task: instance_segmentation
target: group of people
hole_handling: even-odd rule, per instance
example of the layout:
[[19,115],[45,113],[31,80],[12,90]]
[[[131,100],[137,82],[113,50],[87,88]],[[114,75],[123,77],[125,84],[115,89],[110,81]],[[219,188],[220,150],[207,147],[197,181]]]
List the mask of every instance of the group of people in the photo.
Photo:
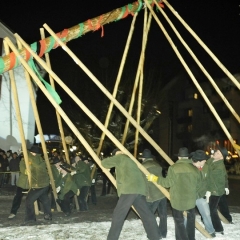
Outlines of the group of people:
[[19,173],[19,167],[20,157],[17,152],[13,152],[12,154],[12,150],[8,150],[6,153],[4,150],[0,149],[0,186],[1,188],[4,184],[8,184],[10,179],[11,179],[11,182],[10,182],[12,186],[16,186],[16,182],[18,181]]
[[[24,158],[22,158],[19,164],[20,174],[17,182],[16,193],[13,200],[10,214],[8,218],[11,219],[15,217],[19,208],[20,207],[23,195],[26,194],[25,217],[23,225],[34,225],[36,222],[34,203],[36,201],[41,205],[45,220],[52,220],[52,210],[51,212],[52,205],[49,192],[53,196],[48,169],[45,161],[42,156],[43,154],[41,147],[34,145],[28,150],[28,168],[26,165]],[[80,211],[88,211],[87,197],[91,187],[95,181],[91,179],[91,173],[92,165],[89,160],[76,156],[73,164],[68,164],[61,158],[57,152],[53,154],[51,169],[55,187],[56,187],[57,197],[54,201],[54,203],[59,205],[65,216],[70,216],[73,205],[73,196],[76,195],[80,207]],[[96,194],[94,197],[94,191],[91,191],[91,195],[94,200],[94,204],[96,204]]]
[[226,148],[220,148],[214,152],[212,156],[207,155],[203,150],[198,150],[190,154],[188,152],[188,148],[179,148],[178,159],[176,163],[169,167],[167,177],[165,178],[151,174],[147,176],[149,181],[157,182],[157,184],[170,189],[170,201],[172,208],[172,212],[175,224],[175,231],[176,239],[188,240],[195,240],[195,208],[196,206],[202,218],[206,230],[212,237],[216,237],[216,233],[224,234],[224,230],[218,214],[218,208],[220,200],[229,194],[228,179],[226,169],[223,161],[228,154]]
[[[187,148],[179,148],[178,159],[168,170],[167,176],[163,177],[161,167],[148,149],[144,149],[141,159],[142,165],[148,170],[149,174],[145,176],[134,162],[128,156],[118,149],[113,150],[111,157],[107,158],[102,161],[102,166],[109,169],[114,167],[116,174],[117,191],[119,199],[113,213],[112,221],[107,240],[115,240],[119,238],[124,222],[126,216],[132,205],[135,208],[142,220],[148,239],[155,240],[166,238],[167,234],[167,199],[154,184],[154,182],[170,190],[170,202],[175,225],[175,235],[177,240],[195,240],[195,206],[201,215],[206,230],[212,237],[216,237],[216,233],[224,234],[224,230],[218,214],[218,206],[220,208],[221,201],[223,201],[222,205],[230,217],[226,201],[226,197],[229,193],[227,173],[223,162],[227,154],[226,148],[220,148],[214,152],[212,156],[207,155],[203,150],[198,150],[190,154]],[[156,211],[161,219],[158,226],[155,216]],[[232,223],[231,216],[228,220]]]
[[[145,149],[141,157],[140,161],[150,174],[144,175],[135,162],[128,156],[118,149],[113,150],[111,157],[106,158],[101,161],[102,167],[109,169],[115,169],[115,175],[117,186],[118,201],[113,213],[112,221],[107,240],[115,240],[119,238],[125,219],[131,206],[133,206],[141,218],[148,238],[151,240],[158,240],[167,237],[167,197],[157,188],[156,183],[169,190],[170,194],[170,202],[175,225],[175,235],[178,240],[195,240],[195,208],[196,206],[201,216],[207,232],[214,238],[217,233],[224,234],[224,230],[218,214],[218,209],[222,211],[231,223],[233,222],[226,203],[226,197],[229,193],[227,172],[224,164],[224,160],[228,153],[225,148],[220,148],[214,152],[211,156],[207,155],[202,149],[189,154],[188,149],[184,147],[179,149],[178,155],[178,159],[173,165],[169,167],[166,177],[162,176],[162,168],[149,149]],[[14,218],[20,206],[23,194],[27,192],[26,199],[26,210],[25,219],[23,225],[30,225],[35,224],[36,220],[34,205],[34,201],[39,201],[43,207],[44,219],[49,221],[52,220],[51,203],[48,192],[52,192],[49,175],[45,161],[42,156],[42,149],[34,144],[28,151],[28,168],[23,157],[19,164],[19,168],[20,174],[17,183],[16,193],[13,200],[11,211],[9,218]],[[52,161],[51,168],[56,189],[57,195],[56,201],[65,215],[69,216],[72,210],[73,196],[76,195],[80,209],[80,211],[88,211],[87,195],[91,192],[92,202],[96,205],[95,180],[96,174],[92,177],[93,162],[88,158],[77,156],[76,155],[69,165],[55,151]],[[160,220],[158,225],[155,215],[157,211]]]

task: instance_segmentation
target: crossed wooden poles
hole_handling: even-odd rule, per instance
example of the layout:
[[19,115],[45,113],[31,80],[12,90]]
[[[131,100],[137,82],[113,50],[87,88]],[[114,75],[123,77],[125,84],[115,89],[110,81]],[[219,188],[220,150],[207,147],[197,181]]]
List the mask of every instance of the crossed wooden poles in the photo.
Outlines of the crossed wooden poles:
[[[134,156],[123,147],[124,141],[121,144],[108,129],[109,119],[113,106],[117,107],[127,119],[125,131],[128,127],[129,122],[136,128],[136,143],[137,141],[138,133],[142,135],[171,166],[173,162],[168,156],[148,134],[144,130],[139,124],[139,116],[137,120],[132,118],[131,113],[135,98],[137,87],[139,87],[138,108],[140,109],[143,74],[144,57],[147,41],[148,33],[152,17],[154,18],[165,35],[179,59],[206,102],[212,112],[230,141],[234,143],[232,138],[215,109],[210,102],[187,65],[160,21],[156,15],[148,1],[144,1],[151,14],[148,14],[145,7],[144,31],[142,43],[142,50],[136,75],[130,107],[128,112],[115,98],[125,62],[134,28],[135,20],[136,22],[137,12],[134,16],[125,48],[114,89],[113,94],[110,93],[81,61],[65,44],[61,38],[51,30],[47,24],[42,25],[56,41],[59,46],[69,54],[77,65],[84,70],[88,76],[109,99],[111,102],[104,126],[81,101],[65,84],[51,69],[50,59],[47,53],[45,53],[46,59],[45,63],[18,34],[15,34],[18,44],[19,50],[23,46],[45,70],[49,73],[51,85],[54,89],[54,81],[59,84],[78,105],[102,131],[101,141],[96,153],[91,147],[71,121],[60,106],[56,102],[24,58],[22,58],[20,52],[8,38],[4,39],[5,52],[9,54],[9,47],[17,57],[26,70],[25,75],[28,86],[37,127],[40,136],[44,154],[55,198],[56,198],[56,192],[48,157],[45,143],[36,105],[31,83],[30,76],[46,96],[51,103],[55,108],[64,149],[66,154],[66,158],[69,163],[69,158],[62,125],[62,119],[63,119],[98,165],[108,177],[116,188],[116,181],[109,171],[101,166],[101,162],[98,157],[104,140],[105,135],[122,151],[132,159],[138,166],[141,171],[146,175],[150,174],[138,161],[135,157],[137,152],[136,146],[134,152]],[[28,163],[26,146],[22,124],[21,117],[13,71],[9,69],[9,73],[14,97],[19,127],[22,139],[23,151],[30,180],[30,172]],[[156,1],[154,0],[161,13],[167,20],[172,27],[179,38],[190,54],[203,71],[218,92],[220,91],[217,87],[213,80],[196,57],[177,31],[162,9],[158,5]],[[225,68],[220,62],[182,19],[178,14],[177,17],[194,36],[203,47],[207,51],[235,84],[235,79]],[[196,227],[203,235],[209,238],[211,237],[201,225],[196,220]],[[164,188],[154,183],[159,190],[163,192],[166,197],[170,200],[169,192]],[[239,122],[239,117],[231,107],[225,98],[224,101]],[[166,0],[162,1],[174,12],[176,12]],[[44,32],[41,28],[41,36],[44,40]],[[220,215],[221,219],[227,224],[227,220]],[[237,81],[236,85],[239,89],[239,84]]]

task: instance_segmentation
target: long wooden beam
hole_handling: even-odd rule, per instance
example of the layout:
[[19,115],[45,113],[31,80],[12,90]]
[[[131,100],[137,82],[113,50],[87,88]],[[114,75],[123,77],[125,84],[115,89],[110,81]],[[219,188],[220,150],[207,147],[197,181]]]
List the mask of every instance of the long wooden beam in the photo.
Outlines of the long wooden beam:
[[[72,27],[67,29],[62,30],[61,32],[57,33],[57,36],[65,43],[78,38],[89,32],[99,30],[103,28],[103,26],[109,23],[118,21],[125,18],[129,15],[133,15],[138,12],[143,8],[143,0],[139,0],[134,2],[101,15],[97,17],[87,20]],[[50,52],[51,50],[56,48],[60,46],[56,40],[51,36],[41,40],[37,42],[31,43],[31,49],[35,52],[41,57],[46,53]],[[22,64],[13,52],[12,52],[0,58],[0,74],[1,74]],[[31,55],[27,49],[23,48],[19,50],[20,57],[27,61],[30,59]],[[148,0],[149,3],[152,4],[154,0]],[[160,5],[161,0],[158,0]]]

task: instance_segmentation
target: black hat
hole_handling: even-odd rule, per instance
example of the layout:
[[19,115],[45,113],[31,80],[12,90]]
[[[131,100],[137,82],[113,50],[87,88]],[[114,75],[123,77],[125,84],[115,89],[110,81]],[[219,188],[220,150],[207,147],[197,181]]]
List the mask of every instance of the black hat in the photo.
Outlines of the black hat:
[[35,145],[34,145],[29,149],[28,149],[30,152],[38,154],[42,154],[43,153],[41,148]]
[[205,160],[209,159],[209,156],[204,152],[206,151],[201,150],[197,150],[191,154],[192,156],[191,155],[193,162],[196,162]]
[[150,150],[148,149],[144,149],[143,153],[142,154],[142,158],[152,158],[152,155]]
[[115,156],[116,152],[121,151],[120,149],[116,148],[112,151],[111,155],[112,153],[112,156]]
[[57,158],[59,157],[54,157],[52,161],[52,164],[56,164],[62,161],[60,160],[62,159]]
[[180,147],[178,154],[179,157],[189,157],[188,149],[185,147],[181,148]]
[[219,150],[223,156],[224,161],[225,159],[228,155],[228,152],[226,148],[219,148]]

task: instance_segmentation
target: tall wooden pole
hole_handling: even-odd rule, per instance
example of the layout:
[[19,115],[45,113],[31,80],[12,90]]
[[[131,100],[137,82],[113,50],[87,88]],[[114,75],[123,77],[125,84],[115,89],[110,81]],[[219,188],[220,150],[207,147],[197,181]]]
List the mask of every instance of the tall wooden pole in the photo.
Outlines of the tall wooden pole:
[[[171,11],[175,16],[183,25],[189,32],[197,41],[203,48],[212,58],[215,62],[223,71],[229,78],[237,87],[239,90],[240,88],[240,84],[238,81],[227,69],[213,53],[204,43],[190,27],[181,17],[177,11],[171,6],[167,0],[162,0],[165,4]],[[154,1],[155,3],[155,0]]]
[[[61,118],[57,111],[56,110],[56,114],[58,125],[61,138],[61,143],[62,141],[63,148],[65,152],[66,159],[68,164],[70,164],[70,161],[69,154],[65,139],[63,127],[62,123]],[[51,63],[49,53],[45,53],[46,62],[49,68],[51,69]],[[45,40],[45,36],[44,29],[42,28],[40,28],[40,33],[42,41],[44,38]],[[53,88],[54,90],[55,88],[55,86],[53,78],[49,75],[50,83]]]
[[[10,70],[9,73],[11,88],[13,94],[12,95],[13,97],[16,114],[21,141],[24,158],[25,163],[27,171],[29,186],[31,189],[31,173],[29,165],[28,155],[26,142],[25,137],[22,120],[21,114],[20,107],[17,90],[14,74],[13,70]],[[4,42],[4,47],[6,55],[7,53],[8,55],[10,51],[7,43],[4,38],[3,44]]]
[[[132,111],[136,95],[136,93],[138,86],[141,72],[141,68],[144,60],[144,57],[140,57],[139,63],[138,66],[136,75],[135,80],[131,97],[128,113],[130,115],[132,115]],[[124,130],[122,140],[122,142],[123,146],[126,140],[128,130],[129,126],[130,119],[128,118],[127,117]],[[145,54],[145,52],[147,44],[147,37],[146,38],[144,37],[142,48],[141,56]],[[147,35],[149,31],[152,17],[149,15],[148,23],[146,29],[146,31],[144,36],[148,36]]]
[[[120,66],[116,80],[113,92],[113,97],[116,98],[117,93],[120,82],[125,64],[127,56],[129,50],[130,44],[133,34],[136,20],[138,13],[136,13],[133,18],[128,36],[126,44],[122,58]],[[107,115],[106,117],[104,126],[107,128],[108,127],[110,118],[114,104],[112,101],[111,101],[109,106]],[[97,155],[99,156],[105,136],[105,132],[103,132],[100,139],[99,145],[97,151]]]
[[[145,45],[147,41],[148,31],[147,27],[148,17],[148,12],[146,7],[144,10],[144,19],[143,30],[142,45],[142,49],[140,57],[140,63],[141,67],[140,72],[141,70],[139,85],[138,97],[137,108],[137,117],[136,122],[140,125],[141,112],[142,104],[142,97],[143,87],[144,69],[145,52],[144,49],[145,49],[144,45]],[[135,135],[134,150],[134,154],[135,158],[137,158],[138,146],[139,133],[137,129],[136,128]],[[151,14],[149,14],[149,18],[151,19]]]
[[[232,144],[233,146],[234,142],[234,141],[231,136],[224,124],[223,122],[214,108],[204,92],[196,79],[186,63],[182,57],[180,53],[168,34],[162,24],[159,20],[156,15],[152,10],[150,5],[149,5],[146,0],[146,4],[152,13],[152,14],[159,26],[161,28],[169,42],[179,59],[189,75],[195,85],[206,102],[213,114],[216,118],[220,125]],[[222,218],[222,221],[226,222],[228,221],[224,218]]]
[[[160,11],[167,21],[179,39],[192,57],[202,71],[208,79],[226,105],[230,111],[239,123],[240,123],[240,118],[239,116],[226,98],[215,82],[213,78],[211,76],[198,59],[189,46],[184,40],[174,25],[163,10],[161,9],[163,8],[159,8]],[[214,55],[213,58],[215,58]],[[238,81],[237,84],[239,84]]]
[[[99,16],[78,24],[70,28],[63,30],[57,34],[61,39],[63,41],[66,43],[70,41],[78,38],[89,32],[99,30],[103,30],[103,26],[112,22],[115,22],[125,18],[129,15],[133,15],[141,10],[143,6],[142,0],[139,0],[132,3],[122,7],[118,8],[106,13]],[[33,43],[30,45],[38,45],[40,46],[37,52],[40,57],[45,53],[49,52],[53,49],[55,49],[60,46],[51,36],[47,38],[38,42]],[[16,55],[9,54],[0,58],[0,74],[4,72],[9,71],[11,68],[19,66],[20,62],[16,59]],[[28,61],[30,57],[29,52],[24,48],[19,50],[20,55],[24,60]],[[152,3],[152,0],[147,0],[151,3]],[[12,64],[14,60],[14,64]],[[161,2],[161,0],[158,1]]]
[[[233,146],[235,144],[233,139],[228,130],[225,126],[222,120],[219,116],[217,112],[211,103],[203,90],[197,80],[188,66],[174,43],[171,38],[162,24],[159,20],[155,13],[152,9],[148,2],[144,0],[146,4],[147,8],[148,7],[157,23],[165,35],[170,44],[180,61],[190,77],[200,93],[212,112],[219,124]],[[236,150],[240,156],[240,151],[236,149]]]

